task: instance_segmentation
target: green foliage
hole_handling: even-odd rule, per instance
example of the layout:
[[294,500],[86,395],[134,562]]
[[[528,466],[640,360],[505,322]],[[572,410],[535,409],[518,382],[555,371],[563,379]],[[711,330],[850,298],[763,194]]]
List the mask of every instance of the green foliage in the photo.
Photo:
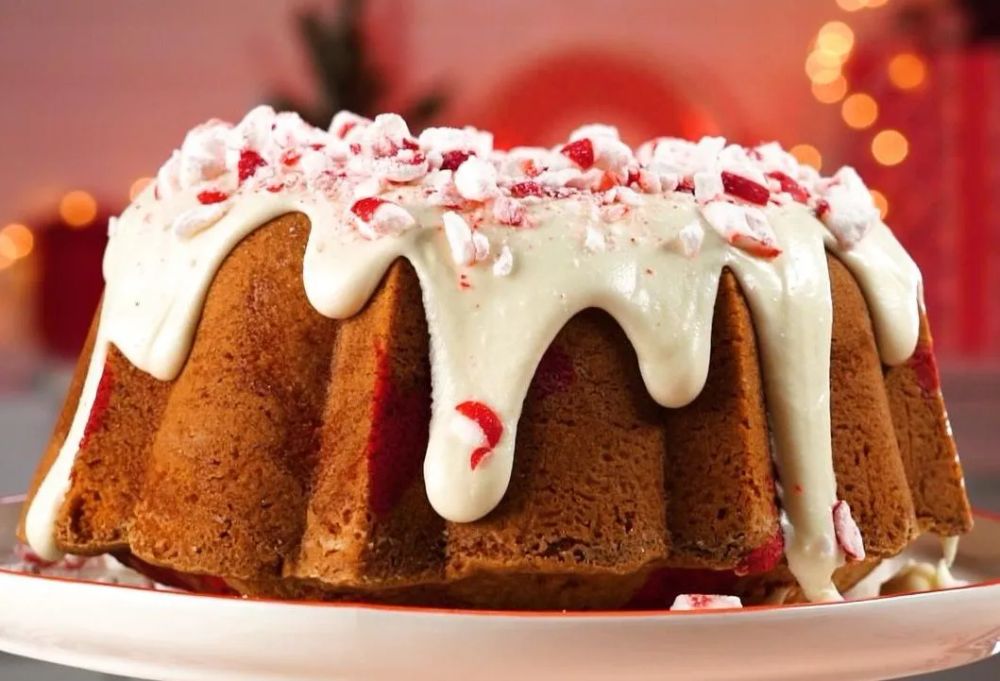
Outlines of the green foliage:
[[[275,109],[297,111],[309,124],[325,128],[337,111],[346,109],[370,118],[381,112],[380,105],[386,93],[386,82],[372,61],[362,30],[362,18],[365,4],[364,0],[342,0],[336,13],[330,18],[315,8],[304,12],[298,17],[298,30],[309,56],[317,91],[312,103],[303,102],[286,95],[278,94],[270,98]],[[436,90],[422,96],[401,112],[415,132],[426,126],[440,110],[445,100],[443,93]]]

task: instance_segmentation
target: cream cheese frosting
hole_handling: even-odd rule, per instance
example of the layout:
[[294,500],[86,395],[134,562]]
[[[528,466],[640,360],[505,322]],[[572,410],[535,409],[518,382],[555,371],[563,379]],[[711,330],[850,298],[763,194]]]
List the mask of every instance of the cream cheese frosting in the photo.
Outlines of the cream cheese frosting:
[[713,137],[694,142],[660,137],[632,151],[610,126],[584,126],[559,147],[493,150],[490,134],[472,129],[430,128],[415,138],[399,116],[383,115],[372,121],[346,112],[336,115],[328,132],[310,127],[294,115],[259,106],[234,126],[215,120],[193,129],[147,189],[112,224],[104,264],[106,287],[96,343],[71,431],[26,514],[29,544],[44,558],[58,555],[54,529],[111,343],[137,367],[164,381],[174,379],[184,367],[207,291],[224,259],[246,235],[275,217],[299,211],[312,223],[302,271],[307,298],[321,315],[346,319],[361,310],[394,260],[406,257],[420,279],[431,344],[432,412],[424,472],[429,501],[440,515],[453,522],[473,522],[493,510],[504,496],[513,468],[518,421],[527,390],[543,353],[563,325],[581,310],[597,306],[613,315],[632,342],[649,395],[666,407],[684,406],[699,394],[709,372],[713,310],[720,276],[727,267],[737,276],[752,312],[758,337],[779,488],[787,563],[809,599],[840,599],[831,575],[846,560],[864,558],[863,544],[846,503],[836,498],[830,431],[829,361],[833,310],[825,253],[834,252],[854,273],[871,310],[882,361],[897,364],[911,356],[917,341],[921,281],[918,269],[879,218],[866,187],[849,167],[826,179],[772,144],[746,149]]

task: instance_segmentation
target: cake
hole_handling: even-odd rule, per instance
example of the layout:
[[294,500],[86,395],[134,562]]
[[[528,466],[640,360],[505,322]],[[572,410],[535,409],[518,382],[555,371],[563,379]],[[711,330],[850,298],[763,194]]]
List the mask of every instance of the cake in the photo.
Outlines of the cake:
[[862,180],[848,167],[826,178],[771,143],[748,149],[711,136],[696,142],[661,137],[632,150],[611,126],[585,125],[558,147],[494,150],[490,134],[470,128],[431,128],[414,137],[400,116],[337,114],[327,131],[308,126],[297,115],[259,106],[235,126],[214,120],[192,130],[145,190],[109,227],[105,291],[60,417],[25,504],[20,534],[40,556],[109,554],[162,582],[197,590],[254,596],[508,609],[662,608],[677,604],[832,600],[926,531],[952,542],[972,525],[960,468],[940,392],[918,269],[882,221]]

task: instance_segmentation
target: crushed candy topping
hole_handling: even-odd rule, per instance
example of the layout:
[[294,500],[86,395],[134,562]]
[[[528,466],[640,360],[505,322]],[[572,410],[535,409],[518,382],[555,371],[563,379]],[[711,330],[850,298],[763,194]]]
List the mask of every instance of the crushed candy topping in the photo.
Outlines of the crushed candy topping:
[[838,500],[832,509],[835,534],[838,545],[849,560],[862,561],[866,556],[862,535],[858,526],[852,516],[850,508],[846,501]]
[[480,435],[480,441],[476,445],[470,457],[470,466],[474,471],[497,445],[503,433],[503,424],[496,412],[482,402],[474,401],[467,401],[456,405],[456,411],[470,421],[477,425]]
[[[335,115],[327,131],[312,127],[294,113],[278,113],[265,105],[251,110],[237,126],[213,119],[191,130],[156,175],[154,198],[163,201],[191,195],[203,207],[226,204],[243,193],[304,191],[337,199],[346,195],[360,201],[372,201],[401,184],[421,185],[428,204],[448,209],[454,216],[443,218],[454,260],[466,266],[483,261],[489,253],[488,237],[469,226],[483,221],[515,228],[532,227],[532,206],[547,199],[591,198],[597,223],[615,223],[643,204],[643,196],[685,191],[693,195],[706,224],[729,243],[757,257],[774,258],[782,253],[762,208],[796,202],[812,209],[841,247],[851,248],[881,219],[867,188],[853,169],[845,167],[829,178],[802,164],[774,142],[747,149],[715,136],[695,142],[662,136],[631,150],[612,126],[592,124],[574,130],[566,143],[551,149],[521,147],[506,151],[494,150],[492,134],[472,128],[431,127],[414,136],[401,116],[387,113],[368,119],[346,111]],[[351,210],[351,220],[363,238],[374,239],[416,226],[416,220],[404,207],[388,202],[368,204],[370,212]],[[184,239],[214,224],[225,210],[183,211],[172,227]],[[694,257],[700,250],[705,230],[688,224],[671,246],[686,257]],[[593,252],[608,246],[604,233],[590,225],[582,243]]]
[[739,609],[743,607],[740,598],[735,596],[708,594],[681,594],[676,597],[670,609],[672,611],[708,610],[729,609]]

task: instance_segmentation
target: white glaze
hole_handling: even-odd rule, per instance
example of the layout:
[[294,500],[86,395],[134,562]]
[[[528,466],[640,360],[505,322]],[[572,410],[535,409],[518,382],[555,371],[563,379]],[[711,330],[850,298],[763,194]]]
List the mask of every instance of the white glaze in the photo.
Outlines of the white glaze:
[[[474,261],[459,266],[441,224],[444,209],[431,205],[424,187],[399,186],[378,196],[405,208],[415,219],[415,227],[366,238],[360,234],[350,210],[360,183],[344,181],[316,192],[302,183],[274,194],[251,182],[226,203],[218,222],[198,232],[177,234],[169,226],[199,207],[194,191],[180,190],[159,198],[151,186],[121,216],[104,258],[106,289],[97,343],[78,408],[66,441],[35,497],[26,520],[31,547],[45,557],[58,555],[53,529],[97,389],[108,345],[113,343],[136,366],[165,381],[175,378],[185,364],[206,293],[221,262],[243,237],[271,219],[290,212],[303,212],[312,224],[302,272],[308,300],[322,315],[346,318],[361,310],[392,262],[401,256],[412,263],[420,279],[430,334],[433,404],[424,474],[430,503],[445,519],[464,523],[482,518],[502,500],[512,472],[517,425],[524,398],[542,354],[563,325],[579,310],[602,307],[617,320],[634,346],[644,380],[652,397],[667,408],[685,405],[700,393],[708,372],[713,311],[720,274],[726,266],[737,275],[751,308],[758,338],[783,509],[787,564],[810,600],[839,599],[830,576],[845,559],[836,542],[831,511],[837,500],[830,439],[829,360],[832,313],[825,249],[836,252],[856,276],[871,307],[882,360],[896,364],[911,355],[917,339],[919,272],[885,226],[878,223],[862,241],[843,247],[805,205],[790,202],[761,209],[781,255],[766,260],[728,242],[703,219],[701,207],[688,194],[626,195],[632,204],[606,225],[596,205],[604,198],[591,192],[573,192],[525,205],[525,227],[513,229],[495,222],[489,212],[466,206],[477,244],[510,254],[516,264],[505,277]],[[501,418],[503,433],[481,464],[471,467],[468,429],[455,428],[456,406],[471,399],[487,405]],[[675,247],[692,224],[702,224],[704,237],[697,254]],[[597,234],[601,247],[587,247]]]

